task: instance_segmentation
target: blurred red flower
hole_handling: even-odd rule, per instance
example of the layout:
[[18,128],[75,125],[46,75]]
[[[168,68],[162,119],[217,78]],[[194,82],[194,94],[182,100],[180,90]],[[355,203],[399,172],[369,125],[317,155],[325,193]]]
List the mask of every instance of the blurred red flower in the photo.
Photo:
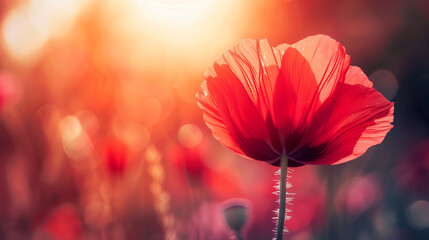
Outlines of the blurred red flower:
[[43,239],[62,240],[73,240],[82,239],[83,235],[82,223],[78,214],[74,206],[70,204],[64,204],[53,210],[51,214],[47,218],[44,223],[40,226],[34,237],[35,240]]
[[197,96],[198,104],[203,111],[205,121],[215,137],[225,146],[246,157],[279,166],[281,154],[288,154],[290,166],[294,167],[306,164],[339,164],[359,157],[371,146],[381,143],[387,133],[392,127],[394,105],[372,87],[371,83],[359,67],[350,66],[350,56],[346,54],[345,49],[341,44],[327,36],[319,35],[306,38],[292,45],[282,44],[276,47],[271,47],[267,40],[244,40],[222,54],[205,74],[205,79]]
[[171,156],[170,156],[176,169],[177,169],[182,173],[184,173],[190,182],[191,185],[196,184],[200,184],[202,179],[205,172],[209,171],[209,170],[203,161],[202,157],[199,152],[199,148],[186,148],[182,146],[177,145],[172,148],[169,152]]
[[[168,149],[169,159],[172,159],[175,169],[185,177],[183,180],[192,188],[200,188],[208,191],[211,197],[217,200],[222,200],[242,195],[241,186],[241,182],[238,176],[238,172],[233,169],[224,169],[220,170],[211,168],[206,165],[200,152],[205,151],[205,149],[200,147],[188,148],[178,145]],[[176,202],[178,195],[186,194],[182,197],[189,197],[183,189],[178,187],[169,191],[175,191]],[[178,183],[178,179],[176,177],[176,183]]]
[[4,71],[0,71],[0,110],[4,108],[7,105],[12,104],[18,101],[21,96],[22,88],[16,76],[8,72]]
[[110,137],[106,142],[104,148],[104,154],[103,159],[104,157],[103,165],[109,174],[114,177],[117,176],[122,176],[126,171],[130,164],[129,161],[129,152],[127,146],[120,140],[114,137]]
[[409,193],[412,193],[418,196],[429,198],[429,194],[428,190],[427,185],[422,183],[429,182],[429,140],[424,140],[411,149],[405,152],[401,158],[401,162],[393,169],[392,174],[392,178],[395,180],[399,187]]

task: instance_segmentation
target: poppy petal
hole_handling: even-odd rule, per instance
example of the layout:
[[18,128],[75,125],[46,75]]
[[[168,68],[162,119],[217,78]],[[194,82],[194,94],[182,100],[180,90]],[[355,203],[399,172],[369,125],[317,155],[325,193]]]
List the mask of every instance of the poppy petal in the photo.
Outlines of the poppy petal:
[[261,88],[259,92],[259,107],[261,110],[261,112],[266,119],[269,112],[272,107],[273,103],[273,97],[276,81],[278,75],[281,62],[281,58],[282,54],[281,49],[271,47],[266,39],[258,41],[258,55],[260,66],[259,65],[260,71],[259,76]]
[[197,103],[199,107],[203,110],[203,118],[206,124],[212,132],[214,137],[225,146],[241,155],[244,155],[243,151],[239,147],[236,142],[227,129],[220,116],[219,112],[214,103],[211,97],[208,93],[207,84],[205,80],[201,86],[200,92],[196,96],[198,101]]
[[[271,46],[266,39],[258,40],[246,39],[226,51],[216,60],[215,64],[220,65],[228,65],[241,82],[249,96],[265,119],[272,105],[272,96],[276,79],[278,74],[281,55],[278,49],[271,47]],[[215,78],[216,72],[213,65],[205,74],[205,78],[210,76]]]
[[219,117],[231,136],[246,156],[257,160],[268,161],[278,158],[279,154],[274,150],[270,143],[270,138],[263,119],[254,103],[248,94],[240,79],[233,73],[231,68],[227,65],[222,65],[214,64],[213,69],[216,73],[216,77],[207,77],[207,82],[208,94],[210,94],[212,99],[217,100],[212,102],[218,110]]
[[272,113],[274,118],[274,122],[280,134],[286,152],[293,150],[298,143],[301,135],[311,115],[310,110],[317,100],[316,95],[318,86],[308,61],[303,57],[299,51],[294,48],[287,48],[284,53],[282,59],[281,67],[276,84],[273,99],[273,106]]
[[[240,42],[236,45],[229,49],[216,60],[215,64],[220,65],[228,65],[234,74],[241,82],[247,93],[266,123],[266,127],[269,133],[271,143],[277,151],[281,151],[281,146],[277,130],[273,123],[272,116],[269,114],[272,107],[273,96],[276,78],[277,78],[282,53],[284,52],[284,48],[273,48],[266,39],[258,40],[248,39]],[[218,77],[213,65],[205,74],[205,78],[212,77]]]
[[324,35],[314,35],[306,38],[292,45],[292,46],[300,51],[300,52],[309,63],[319,86],[319,97],[321,102],[324,102],[334,90],[337,83],[343,81],[345,74],[349,68],[350,60],[350,56],[347,55],[343,46],[339,43],[328,36]]
[[361,84],[352,85],[344,83],[338,83],[334,93],[320,106],[313,119],[310,128],[303,137],[308,144],[297,148],[298,150],[292,154],[292,158],[307,164],[339,164],[356,158],[365,153],[368,148],[374,145],[381,143],[387,133],[392,127],[394,105],[373,88],[366,87]]
[[353,85],[356,84],[360,84],[367,87],[372,88],[373,86],[373,84],[363,72],[359,67],[355,66],[351,66],[347,72],[346,75],[345,79],[345,83]]

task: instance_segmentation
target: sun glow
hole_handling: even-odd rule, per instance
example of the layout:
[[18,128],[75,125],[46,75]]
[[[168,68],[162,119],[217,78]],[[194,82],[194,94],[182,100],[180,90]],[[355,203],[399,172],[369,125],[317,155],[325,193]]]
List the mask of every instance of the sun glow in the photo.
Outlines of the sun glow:
[[[114,1],[110,0],[105,6],[107,12],[126,12],[126,14],[119,14],[113,19],[105,20],[110,27],[110,38],[115,42],[110,49],[117,49],[120,44],[128,52],[129,66],[135,67],[136,71],[142,71],[142,66],[155,67],[161,66],[166,69],[170,69],[176,65],[188,65],[195,69],[204,69],[218,53],[232,43],[238,41],[241,28],[244,0],[142,0]],[[180,73],[176,70],[164,72],[166,78],[177,80]],[[204,49],[203,53],[195,50],[195,49]],[[164,65],[154,64],[158,62]]]
[[166,27],[186,27],[195,24],[205,16],[208,15],[207,14],[214,5],[216,1],[212,0],[135,0],[138,7],[139,6],[145,16],[150,20],[163,25]]

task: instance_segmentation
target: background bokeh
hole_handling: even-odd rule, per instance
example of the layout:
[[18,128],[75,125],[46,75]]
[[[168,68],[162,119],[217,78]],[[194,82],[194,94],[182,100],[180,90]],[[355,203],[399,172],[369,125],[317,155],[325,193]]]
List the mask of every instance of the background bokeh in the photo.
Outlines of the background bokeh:
[[306,166],[294,169],[289,180],[293,186],[287,190],[294,194],[285,239],[298,240],[325,239],[372,240],[429,239],[429,0],[336,0],[330,1],[316,0],[74,0],[1,0],[0,5],[0,239],[68,239],[192,239],[234,239],[221,216],[226,205],[241,203],[248,207],[247,224],[242,232],[247,240],[269,239],[274,236],[273,210],[277,208],[273,179],[278,179],[272,166],[240,157],[216,142],[204,123],[194,97],[199,88],[205,70],[223,50],[245,38],[267,38],[272,45],[295,42],[307,36],[321,33],[329,35],[343,44],[352,58],[352,65],[359,65],[382,94],[395,102],[395,125],[382,144],[372,148],[357,160],[337,166]]

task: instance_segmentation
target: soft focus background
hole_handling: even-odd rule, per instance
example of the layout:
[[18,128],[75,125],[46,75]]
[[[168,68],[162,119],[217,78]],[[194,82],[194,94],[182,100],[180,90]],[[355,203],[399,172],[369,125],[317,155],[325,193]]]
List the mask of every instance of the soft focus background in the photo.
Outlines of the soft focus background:
[[429,0],[333,0],[121,0],[0,0],[0,239],[52,239],[56,240],[89,239],[174,239],[207,240],[228,239],[232,236],[223,220],[222,211],[231,199],[246,204],[248,220],[243,233],[250,240],[269,239],[274,236],[273,210],[277,208],[276,196],[272,195],[276,169],[266,164],[241,158],[215,141],[202,119],[194,97],[202,81],[202,74],[223,50],[245,38],[268,38],[271,44],[293,43],[307,36],[322,33],[329,35],[343,44],[352,58],[352,64],[360,66],[381,93],[395,102],[395,126],[381,145],[374,147],[357,160],[338,166],[307,166],[295,169],[290,180],[293,185],[288,191],[295,192],[290,220],[285,223],[290,232],[284,238],[294,240],[331,239],[372,240],[429,239]]

